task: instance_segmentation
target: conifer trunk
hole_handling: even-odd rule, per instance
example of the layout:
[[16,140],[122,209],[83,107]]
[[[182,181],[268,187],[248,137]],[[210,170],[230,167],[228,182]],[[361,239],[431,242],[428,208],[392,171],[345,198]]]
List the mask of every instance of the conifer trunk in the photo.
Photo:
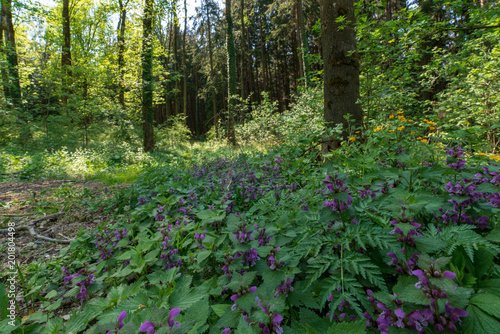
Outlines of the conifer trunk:
[[[333,127],[339,124],[343,124],[343,137],[346,138],[348,134],[348,121],[343,117],[350,113],[355,125],[362,126],[362,113],[361,108],[357,101],[359,97],[359,69],[360,63],[356,43],[356,37],[354,27],[355,21],[353,0],[320,0],[324,69],[324,116],[328,126]],[[338,145],[339,141],[329,137],[329,142],[324,145],[323,150],[327,151]],[[336,22],[337,18],[345,16],[345,21],[341,23]],[[338,29],[342,23],[345,27]]]
[[125,51],[125,39],[126,17],[126,9],[123,0],[119,0],[120,12],[120,16],[118,28],[118,60],[119,82],[119,103],[122,109],[125,110],[125,87],[124,83],[125,65],[124,57]]
[[142,53],[142,104],[143,126],[143,145],[145,151],[152,151],[155,145],[154,140],[153,117],[153,59],[152,36],[153,26],[152,22],[153,6],[153,0],[145,0],[143,20],[143,30]]
[[61,62],[63,73],[62,85],[63,89],[62,101],[64,105],[68,105],[68,97],[71,91],[70,89],[71,83],[72,72],[71,67],[72,63],[71,50],[71,34],[70,25],[69,4],[69,0],[63,0],[62,19],[63,17],[63,39],[64,39],[61,58]]
[[226,10],[227,32],[226,39],[227,37],[227,48],[228,70],[228,122],[227,126],[228,136],[228,144],[232,145],[236,144],[235,132],[234,127],[234,117],[235,101],[234,96],[236,93],[236,56],[234,40],[233,29],[233,25],[231,11],[231,0],[226,0]]
[[187,9],[186,0],[184,0],[184,21],[183,42],[182,58],[183,64],[183,114],[185,118],[185,124],[187,124],[187,73],[186,66],[187,68],[186,61],[186,43],[187,21]]

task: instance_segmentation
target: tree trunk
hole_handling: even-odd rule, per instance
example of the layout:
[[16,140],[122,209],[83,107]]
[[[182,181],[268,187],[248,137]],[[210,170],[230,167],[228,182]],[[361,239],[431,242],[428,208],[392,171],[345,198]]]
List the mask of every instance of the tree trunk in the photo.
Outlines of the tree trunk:
[[143,126],[143,145],[145,151],[153,151],[155,144],[154,140],[153,117],[153,56],[152,37],[153,26],[152,22],[153,8],[153,0],[145,0],[143,20],[143,30],[142,53],[142,104]]
[[183,114],[185,118],[185,124],[187,124],[187,86],[186,53],[186,43],[187,21],[187,11],[186,0],[184,0],[184,21],[183,42],[182,58],[183,64]]
[[212,102],[213,106],[214,124],[215,128],[216,138],[217,140],[219,137],[219,124],[218,113],[216,105],[216,99],[215,80],[214,71],[213,56],[213,52],[211,38],[211,26],[210,15],[208,6],[208,2],[206,3],[207,19],[207,28],[209,47],[210,68],[210,72],[212,91]]
[[246,50],[245,52],[246,47],[246,43],[244,15],[244,0],[240,0],[240,4],[241,10],[240,14],[241,28],[241,61],[240,59],[241,68],[240,79],[241,91],[240,96],[241,94],[241,99],[244,100],[245,98],[245,66],[247,66],[246,61]]
[[297,25],[301,46],[302,64],[301,62],[302,69],[301,73],[304,77],[304,81],[305,87],[309,87],[309,75],[310,69],[308,57],[308,44],[307,37],[305,33],[302,7],[302,0],[297,0],[296,6],[297,16]]
[[10,101],[14,107],[19,108],[21,107],[21,93],[18,66],[18,58],[16,49],[15,34],[12,19],[12,15],[11,0],[2,0],[1,6],[2,28],[5,39],[5,53],[8,66],[9,82],[8,89]]
[[[322,27],[322,34],[324,69],[324,116],[328,126],[333,127],[339,124],[343,124],[343,137],[346,138],[349,133],[349,126],[362,126],[362,111],[360,105],[356,103],[359,98],[359,71],[360,63],[356,43],[356,37],[354,28],[355,22],[353,0],[320,0],[320,7]],[[323,147],[324,152],[336,147],[340,143],[331,137]],[[350,125],[344,117],[349,114],[354,120]],[[345,15],[346,20],[342,23],[337,23],[336,19]],[[338,29],[341,24],[346,26],[342,29]]]
[[125,66],[124,58],[125,50],[125,38],[126,16],[126,10],[125,6],[126,6],[128,2],[123,5],[123,0],[119,0],[120,12],[120,17],[118,27],[118,60],[119,82],[119,103],[122,109],[125,110],[125,96],[124,98],[125,88],[124,82]]
[[235,145],[236,143],[234,124],[234,117],[235,101],[234,97],[236,93],[236,55],[234,42],[232,17],[231,10],[231,0],[226,0],[226,10],[227,32],[226,39],[227,37],[227,48],[228,70],[228,122],[227,126],[228,136],[227,140],[229,145]]
[[72,63],[71,50],[71,36],[70,25],[69,4],[69,0],[63,0],[62,19],[63,17],[63,35],[64,41],[63,45],[61,58],[61,62],[63,73],[63,77],[62,81],[63,89],[62,101],[65,106],[68,102],[68,97],[71,92],[71,82],[72,72],[71,67]]
[[261,48],[260,46],[261,54],[261,60],[263,79],[263,91],[268,91],[268,84],[267,67],[266,50],[265,43],[263,19],[263,10],[261,6],[259,6],[259,22],[260,34],[260,38]]
[[176,116],[180,114],[180,98],[179,91],[180,93],[179,73],[178,50],[178,45],[179,25],[177,13],[176,8],[174,9],[173,36],[173,47],[174,67],[176,74],[175,87],[174,100],[174,104],[175,110],[174,112]]

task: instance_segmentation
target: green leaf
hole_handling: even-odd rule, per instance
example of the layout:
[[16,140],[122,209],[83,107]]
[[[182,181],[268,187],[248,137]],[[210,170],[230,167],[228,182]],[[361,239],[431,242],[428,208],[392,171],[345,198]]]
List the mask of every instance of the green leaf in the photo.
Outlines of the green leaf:
[[157,257],[157,256],[160,252],[161,251],[157,249],[150,252],[144,256],[144,261],[146,264],[150,264],[150,265],[156,262],[158,258]]
[[478,294],[472,297],[469,303],[478,307],[488,314],[497,318],[500,318],[500,297],[496,296],[496,295],[484,293],[485,294]]
[[229,308],[228,308],[225,313],[224,313],[216,324],[215,326],[218,328],[226,328],[228,327],[235,328],[238,326],[241,315],[241,312],[238,310],[233,311]]
[[64,328],[64,333],[69,333],[73,332],[76,333],[82,330],[87,326],[88,322],[92,320],[96,317],[101,313],[102,308],[90,305],[88,305],[82,309],[82,310],[71,317]]
[[211,252],[209,249],[203,249],[199,251],[197,257],[196,257],[198,264],[202,264],[203,261],[210,256]]
[[483,291],[497,296],[500,297],[500,279],[491,279],[479,282],[477,286],[480,291]]
[[187,309],[184,317],[183,322],[187,322],[194,321],[195,324],[189,333],[197,333],[197,329],[201,327],[206,324],[209,314],[209,305],[208,298],[205,298],[195,303],[189,308]]
[[167,283],[172,282],[175,280],[176,276],[180,276],[179,269],[175,267],[171,268],[166,271],[158,270],[151,274],[147,276],[149,282],[154,285],[161,283]]
[[57,334],[61,333],[62,327],[63,329],[64,322],[62,318],[51,318],[53,319],[49,319],[49,320],[45,326],[43,332],[43,334]]
[[474,305],[471,305],[467,308],[468,316],[464,318],[463,323],[463,328],[465,333],[483,334],[487,334],[496,333],[500,327],[500,322],[496,319],[484,312],[478,307]]
[[229,304],[214,304],[216,305],[211,305],[211,307],[216,315],[220,317],[221,316],[225,313],[226,309],[232,305]]
[[347,334],[362,334],[366,333],[366,321],[362,320],[358,321],[352,322],[346,322],[336,323],[328,329],[327,334],[340,334],[338,333]]
[[44,309],[47,311],[51,311],[55,310],[60,307],[61,303],[62,303],[62,299],[60,299],[55,302],[51,304],[47,307]]
[[240,322],[239,320],[238,326],[236,332],[239,334],[253,334],[254,332],[251,326],[245,321],[244,317],[240,317]]
[[50,299],[56,296],[57,296],[57,291],[55,290],[53,290],[51,291],[45,295],[46,300],[47,299]]

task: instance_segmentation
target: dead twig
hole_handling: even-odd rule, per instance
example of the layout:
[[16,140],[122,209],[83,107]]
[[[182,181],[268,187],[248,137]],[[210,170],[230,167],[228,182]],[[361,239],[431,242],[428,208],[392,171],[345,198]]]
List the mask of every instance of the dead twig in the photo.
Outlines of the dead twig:
[[[69,244],[72,240],[67,240],[55,239],[44,236],[37,233],[36,232],[33,226],[27,225],[22,225],[24,226],[15,227],[14,229],[15,231],[26,230],[28,231],[30,235],[36,238],[43,240],[52,242],[59,243]],[[8,233],[13,231],[10,229],[0,229],[0,233]]]

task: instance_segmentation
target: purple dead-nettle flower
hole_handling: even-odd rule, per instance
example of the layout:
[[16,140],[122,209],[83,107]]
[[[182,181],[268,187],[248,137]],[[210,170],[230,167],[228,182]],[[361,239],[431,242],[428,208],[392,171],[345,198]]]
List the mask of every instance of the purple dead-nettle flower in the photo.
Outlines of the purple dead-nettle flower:
[[225,334],[229,334],[231,329],[232,328],[225,328],[222,333]]
[[456,276],[456,274],[452,272],[448,271],[444,271],[442,275],[442,276],[450,279],[454,279]]
[[387,257],[388,256],[392,259],[390,262],[386,263],[391,266],[393,265],[396,266],[398,265],[398,259],[395,253],[391,252],[387,253]]
[[255,265],[257,260],[261,259],[260,258],[258,255],[256,248],[252,248],[251,250],[246,251],[245,255],[242,262],[244,266],[251,266]]
[[174,308],[169,312],[168,323],[169,327],[172,328],[173,328],[174,326],[178,328],[182,325],[179,322],[175,321],[175,317],[179,316],[180,310],[179,308]]
[[156,330],[154,324],[150,321],[146,321],[139,327],[139,331],[141,332],[145,332],[148,334],[154,334]]
[[405,313],[403,312],[401,308],[399,308],[394,311],[395,316],[396,314],[397,320],[394,324],[395,327],[404,328],[405,326],[403,321],[405,317]]
[[118,329],[120,329],[124,327],[124,323],[123,320],[127,317],[127,313],[126,311],[122,311],[119,315],[117,319],[117,321],[119,325]]
[[288,292],[291,291],[295,290],[294,289],[291,285],[294,279],[288,278],[287,279],[282,281],[281,284],[276,287],[276,290],[274,296],[277,297],[283,294],[286,296],[288,296]]
[[283,317],[279,314],[274,314],[272,320],[272,324],[276,334],[282,334],[283,332],[283,330],[281,326],[280,325],[283,319]]

